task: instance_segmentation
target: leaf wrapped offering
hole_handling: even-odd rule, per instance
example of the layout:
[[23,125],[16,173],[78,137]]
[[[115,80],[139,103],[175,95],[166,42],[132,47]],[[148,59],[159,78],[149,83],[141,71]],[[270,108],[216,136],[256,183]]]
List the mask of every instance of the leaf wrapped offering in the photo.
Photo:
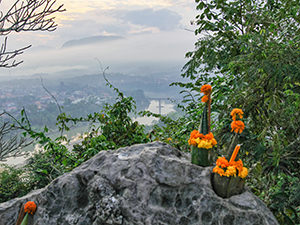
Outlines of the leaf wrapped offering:
[[[219,157],[216,162],[216,166],[213,168],[213,172],[212,185],[216,194],[223,198],[227,198],[237,194],[241,194],[244,188],[245,178],[248,174],[248,168],[244,167],[241,159],[235,161],[238,153],[240,149],[240,145],[236,145],[232,153],[229,161],[224,157]],[[243,111],[240,109],[233,109],[231,114],[233,121],[231,125],[232,130],[230,131],[236,133],[235,136],[239,133],[239,134],[243,132],[245,126],[243,122],[238,119],[242,119]],[[233,142],[237,139],[234,137]],[[231,150],[229,146],[229,153]]]
[[210,125],[211,103],[211,98],[212,88],[210,85],[206,84],[201,87],[201,92],[205,94],[204,95],[201,100],[205,103],[205,106],[202,115],[201,126],[200,124],[199,130],[193,130],[191,133],[190,138],[188,142],[191,146],[192,154],[192,160],[191,158],[192,163],[201,166],[207,166],[211,165],[211,151],[213,147],[217,144],[217,142],[212,132],[210,132]]
[[244,179],[248,174],[248,170],[243,164],[242,160],[234,161],[240,148],[238,144],[233,153],[229,162],[223,157],[219,157],[213,170],[213,174],[212,185],[215,191],[220,197],[227,198],[233,195],[240,194],[243,192],[244,184],[245,183]]

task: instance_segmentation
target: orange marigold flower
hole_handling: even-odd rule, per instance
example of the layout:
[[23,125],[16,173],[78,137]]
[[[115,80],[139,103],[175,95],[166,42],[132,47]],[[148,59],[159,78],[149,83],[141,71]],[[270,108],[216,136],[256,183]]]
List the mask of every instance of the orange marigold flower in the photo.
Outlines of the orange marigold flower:
[[198,138],[199,134],[198,130],[193,130],[190,135],[190,139],[188,141],[189,145],[193,145],[196,146],[197,144],[196,139]]
[[242,121],[238,120],[237,121],[233,121],[231,124],[231,128],[232,128],[231,132],[235,131],[233,132],[237,133],[242,133],[245,127],[244,123]]
[[214,137],[212,132],[209,133],[205,135],[204,135],[203,139],[208,140],[212,140]]
[[196,133],[200,133],[196,130],[193,130],[190,135],[191,138],[196,138],[194,137],[198,134]]
[[208,100],[208,96],[206,95],[204,95],[201,100],[201,101],[206,103]]
[[228,160],[224,157],[219,157],[216,162],[216,165],[221,167],[224,168],[228,167],[229,165],[229,164]]
[[204,136],[204,135],[198,132],[200,131],[196,130],[193,130],[191,133],[190,137],[191,139],[194,138],[192,139],[203,138]]
[[236,161],[229,162],[229,166],[233,166],[236,167],[236,168],[239,172],[239,177],[243,167],[243,163],[242,160],[238,159],[240,160]]
[[192,138],[191,137],[188,141],[189,145],[193,145],[196,146],[197,144],[196,139]]
[[28,201],[24,206],[24,212],[27,213],[34,215],[33,214],[35,213],[37,205],[36,207],[36,204],[32,201]]
[[211,85],[207,84],[205,86],[204,84],[201,88],[201,92],[205,94],[205,95],[209,95],[212,91],[212,89]]
[[219,166],[215,166],[213,170],[214,173],[218,173],[220,176],[224,176],[225,174],[224,170],[223,169],[218,167]]
[[244,114],[242,110],[238,108],[236,108],[232,110],[230,114],[231,115],[233,120],[236,121],[238,115],[239,119],[242,119],[243,118],[243,114]]
[[198,130],[194,137],[195,138],[197,139],[198,138],[202,139],[204,136],[202,133],[199,133]]
[[217,142],[215,138],[214,138],[210,141],[212,141],[212,144],[213,146],[217,144]]
[[198,130],[193,130],[191,133],[190,138],[194,138],[194,139],[198,138],[202,138],[203,136],[203,134],[200,134]]
[[193,145],[198,147],[199,148],[204,148],[208,149],[213,147],[213,146],[217,144],[217,142],[214,138],[213,134],[210,132],[209,134],[205,135],[204,135],[197,130],[193,130],[191,133],[190,137],[188,141],[189,145]]
[[241,178],[245,178],[248,174],[248,169],[245,167],[243,167],[242,170],[239,175]]
[[236,160],[236,166],[235,164],[236,168],[240,171],[238,172],[241,172],[243,168],[243,163],[241,159],[240,158],[237,162]]
[[196,137],[202,139],[204,138],[204,135],[202,133],[198,133]]

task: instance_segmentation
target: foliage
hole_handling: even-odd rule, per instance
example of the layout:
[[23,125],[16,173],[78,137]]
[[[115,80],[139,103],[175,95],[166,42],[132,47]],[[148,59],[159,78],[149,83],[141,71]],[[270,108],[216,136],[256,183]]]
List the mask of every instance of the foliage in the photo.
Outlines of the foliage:
[[[135,111],[135,103],[131,97],[125,97],[124,94],[110,84],[107,79],[108,84],[117,94],[116,101],[111,104],[106,104],[104,108],[99,112],[93,114],[89,114],[86,118],[74,118],[62,112],[57,118],[57,125],[61,132],[61,136],[53,140],[47,134],[48,130],[47,126],[40,132],[34,130],[31,126],[24,108],[21,112],[21,119],[18,120],[9,114],[14,121],[14,128],[22,130],[24,136],[28,136],[41,144],[43,148],[32,156],[23,168],[16,170],[12,168],[2,175],[3,179],[0,179],[1,187],[7,187],[11,185],[12,189],[0,189],[0,202],[2,202],[15,197],[19,197],[27,193],[31,190],[43,187],[62,174],[70,171],[102,150],[111,150],[138,143],[147,143],[149,139],[144,131],[144,127],[131,119],[129,114]],[[68,148],[67,144],[69,141],[63,134],[64,131],[70,129],[70,125],[79,122],[90,122],[92,127],[92,131],[88,132],[84,138],[80,143]],[[27,183],[23,183],[23,176],[27,177]],[[14,191],[20,188],[19,192]]]
[[74,164],[75,160],[72,152],[69,151],[66,146],[59,141],[54,141],[50,140],[49,142],[44,145],[44,150],[40,151],[35,154],[29,159],[27,164],[24,170],[29,172],[32,180],[31,184],[33,189],[41,188],[47,185],[53,180],[66,172],[68,172],[74,168]]
[[111,141],[108,141],[106,137],[103,134],[99,135],[95,132],[90,132],[83,140],[80,144],[73,145],[73,147],[72,151],[73,151],[75,155],[76,161],[74,166],[80,165],[83,161],[84,162],[89,159],[95,155],[99,152],[103,150],[115,149],[117,148],[115,143]]
[[299,203],[300,195],[299,197],[300,189],[299,178],[293,174],[288,175],[282,172],[276,173],[266,172],[263,168],[262,164],[259,162],[253,165],[252,166],[250,174],[249,172],[248,184],[253,192],[263,200],[275,214],[280,224],[299,224],[300,201]]
[[144,131],[144,126],[138,124],[138,122],[135,122],[131,119],[130,114],[135,112],[136,107],[135,102],[132,97],[127,97],[109,82],[105,76],[104,77],[108,86],[114,90],[117,95],[116,98],[116,102],[112,104],[106,103],[100,113],[89,114],[86,118],[81,117],[79,118],[74,118],[63,113],[58,116],[57,123],[61,131],[65,130],[69,130],[68,123],[89,122],[95,125],[98,123],[98,127],[95,128],[95,132],[101,131],[101,133],[109,143],[113,143],[115,144],[110,146],[113,148],[118,147],[116,148],[127,146],[138,143],[145,143],[149,141]]
[[159,123],[153,125],[149,133],[149,137],[151,141],[159,141],[157,140],[163,141],[183,151],[188,151],[190,148],[187,141],[189,139],[190,133],[190,132],[194,126],[194,124],[185,117],[183,116],[173,118],[169,116],[165,116],[147,111],[144,111],[140,112],[141,117],[142,116],[148,116],[148,117],[152,116],[156,118],[159,118]]
[[112,104],[107,104],[101,112],[88,115],[84,118],[74,118],[63,113],[57,118],[57,124],[62,132],[69,129],[70,123],[87,122],[93,123],[94,130],[84,140],[81,144],[75,146],[73,151],[68,151],[66,146],[62,144],[63,138],[52,140],[45,135],[46,129],[42,132],[33,132],[29,124],[22,125],[26,118],[18,125],[30,136],[39,140],[45,147],[45,152],[41,154],[32,162],[30,172],[34,171],[34,179],[42,181],[43,185],[64,172],[69,171],[101,150],[114,149],[123,146],[155,140],[165,141],[186,152],[189,148],[187,141],[192,130],[197,129],[203,108],[200,96],[200,87],[204,84],[209,83],[213,86],[212,129],[218,142],[218,155],[223,153],[232,140],[229,113],[233,108],[242,108],[244,112],[246,129],[239,137],[238,141],[243,144],[240,154],[245,160],[244,164],[250,169],[248,183],[254,193],[266,202],[281,224],[299,224],[299,163],[300,153],[298,149],[300,142],[300,58],[299,1],[295,0],[270,1],[228,0],[212,0],[204,1],[196,0],[199,13],[194,23],[198,26],[195,33],[199,38],[195,45],[195,50],[186,54],[189,60],[183,69],[183,77],[189,79],[186,83],[178,82],[172,84],[184,88],[180,93],[185,94],[183,102],[178,105],[184,115],[178,118],[172,118],[144,111],[142,115],[154,116],[160,119],[160,123],[154,126],[148,138],[144,131],[144,127],[131,120],[129,116],[134,110],[134,105],[131,97],[126,97],[117,89],[106,80],[109,86],[114,89],[117,95],[116,102]]
[[[216,134],[221,153],[229,143],[230,143],[228,114],[234,107],[243,108],[247,117],[246,130],[238,140],[243,143],[243,148],[247,151],[249,160],[248,165],[259,163],[262,167],[262,173],[258,183],[250,179],[250,184],[254,190],[259,189],[263,182],[267,182],[262,199],[270,197],[273,201],[267,202],[281,224],[297,224],[296,220],[299,215],[299,205],[290,204],[292,193],[283,188],[285,198],[277,201],[280,191],[276,189],[271,193],[276,178],[289,177],[283,180],[293,180],[300,176],[299,171],[299,150],[298,152],[300,129],[299,109],[300,103],[300,75],[299,16],[300,5],[298,1],[250,1],[246,0],[222,1],[217,0],[203,1],[196,0],[199,13],[194,23],[198,26],[195,33],[199,38],[195,45],[195,50],[185,55],[190,59],[184,67],[182,76],[189,79],[186,83],[178,82],[172,84],[184,88],[188,111],[194,114],[193,109],[197,102],[201,102],[197,92],[203,84],[210,83],[213,87],[213,106],[212,110],[217,120],[216,127]],[[292,208],[292,214],[285,213]],[[289,183],[284,182],[284,188]],[[195,119],[194,115],[189,119]],[[270,179],[265,178],[270,175]]]
[[30,181],[30,177],[21,169],[18,169],[11,167],[6,166],[2,172],[0,174],[0,181],[1,185],[0,186],[0,202],[8,201],[9,200],[16,197],[22,196],[29,192],[31,189]]

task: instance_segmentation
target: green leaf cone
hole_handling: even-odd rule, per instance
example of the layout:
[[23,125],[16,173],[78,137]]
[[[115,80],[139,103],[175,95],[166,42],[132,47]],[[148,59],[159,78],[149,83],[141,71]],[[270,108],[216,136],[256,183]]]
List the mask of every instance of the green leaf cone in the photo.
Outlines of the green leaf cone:
[[[201,166],[209,166],[210,164],[209,157],[209,153],[210,149],[199,148],[195,146],[192,146],[192,158],[191,160],[192,164],[193,164]],[[199,128],[199,132],[205,135],[208,134],[208,108],[206,103],[202,114],[201,123]]]
[[217,195],[223,198],[228,198],[234,195],[240,194],[243,192],[244,188],[245,180],[237,176],[236,177],[230,176],[232,177],[221,176],[218,174],[213,174],[213,183],[212,181],[213,188]]
[[27,215],[25,215],[21,224],[22,225],[27,225],[28,223],[28,213],[25,214]]
[[208,111],[207,113],[208,109],[207,104],[205,104],[205,106],[203,110],[201,121],[200,127],[199,128],[199,132],[203,134],[204,135],[208,134]]
[[200,166],[208,166],[210,165],[209,156],[209,149],[201,148],[195,147],[197,146],[192,146],[192,160],[191,158],[192,164],[194,164]]

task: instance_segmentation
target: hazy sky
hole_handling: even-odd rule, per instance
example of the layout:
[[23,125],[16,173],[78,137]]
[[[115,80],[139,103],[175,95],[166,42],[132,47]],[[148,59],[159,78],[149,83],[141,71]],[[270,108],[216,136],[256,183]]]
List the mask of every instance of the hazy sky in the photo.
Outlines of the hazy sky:
[[[99,59],[104,65],[110,66],[110,72],[121,72],[137,74],[146,69],[149,73],[162,71],[172,67],[181,68],[185,61],[184,56],[187,51],[193,50],[196,39],[193,33],[184,29],[194,29],[189,23],[196,17],[196,3],[192,0],[57,0],[57,4],[65,4],[66,12],[56,14],[56,20],[59,26],[55,32],[31,32],[9,35],[8,48],[20,47],[32,44],[32,48],[26,51],[20,58],[24,60],[24,64],[12,69],[0,69],[0,75],[28,75],[36,73],[51,73],[69,70],[78,70],[87,74],[99,71],[95,58]],[[94,36],[117,36],[115,40],[66,48],[61,47],[67,41],[86,38]],[[0,5],[2,11],[14,1],[12,0],[5,0]]]

